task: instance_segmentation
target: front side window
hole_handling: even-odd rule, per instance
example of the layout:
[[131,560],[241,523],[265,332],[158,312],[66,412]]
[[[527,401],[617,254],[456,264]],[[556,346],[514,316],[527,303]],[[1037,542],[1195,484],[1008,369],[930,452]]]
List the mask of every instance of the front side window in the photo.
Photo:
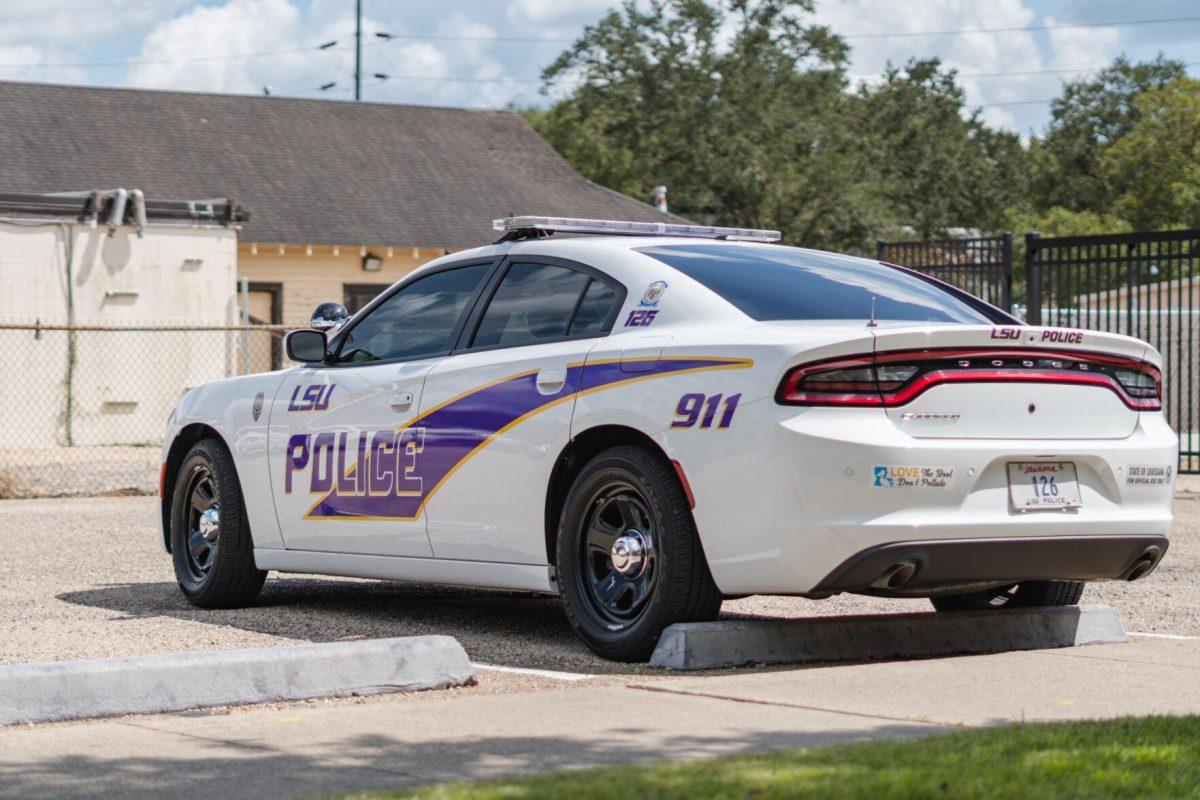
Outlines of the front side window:
[[416,280],[396,292],[373,310],[347,333],[339,349],[338,362],[362,362],[415,358],[449,352],[452,348],[459,321],[481,282],[491,268],[491,264],[480,264],[438,272]]
[[580,300],[591,279],[581,272],[554,265],[517,262],[510,266],[487,307],[471,344],[473,348],[504,346],[518,346],[560,340],[566,337]]
[[702,284],[755,320],[867,320],[873,315],[877,320],[986,324],[994,321],[961,299],[917,277],[861,259],[779,246],[761,246],[726,244],[698,244],[639,248],[639,252],[654,257]]

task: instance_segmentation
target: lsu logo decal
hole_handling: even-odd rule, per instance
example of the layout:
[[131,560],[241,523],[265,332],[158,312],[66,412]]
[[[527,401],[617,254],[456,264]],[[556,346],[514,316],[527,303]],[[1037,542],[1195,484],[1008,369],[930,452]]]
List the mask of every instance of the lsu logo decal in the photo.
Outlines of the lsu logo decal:
[[318,384],[305,387],[295,386],[289,402],[288,411],[322,411],[328,409],[331,396],[337,384],[322,385]]
[[666,281],[659,280],[649,285],[639,303],[640,307],[656,307],[659,303],[668,286]]
[[623,327],[645,327],[650,325],[654,320],[658,313],[658,309],[635,309],[630,312]]

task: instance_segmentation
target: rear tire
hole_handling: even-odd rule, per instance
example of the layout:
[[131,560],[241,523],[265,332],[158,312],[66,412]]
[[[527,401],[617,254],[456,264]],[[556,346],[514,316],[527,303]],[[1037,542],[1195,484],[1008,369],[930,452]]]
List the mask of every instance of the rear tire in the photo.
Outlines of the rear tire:
[[639,446],[620,446],[601,452],[585,465],[568,492],[559,526],[556,557],[557,575],[566,615],[576,633],[594,653],[608,659],[627,662],[648,660],[666,626],[687,621],[708,621],[717,618],[722,599],[706,563],[686,498],[671,467],[660,454]]
[[1076,605],[1081,598],[1085,585],[1083,581],[1030,581],[1024,583],[964,594],[935,596],[929,599],[938,612],[985,610]]
[[202,608],[238,608],[252,604],[261,589],[267,573],[257,568],[254,561],[252,537],[233,460],[224,445],[212,438],[197,443],[186,455],[178,471],[173,492],[170,519],[170,536],[173,562],[178,585],[189,602]]

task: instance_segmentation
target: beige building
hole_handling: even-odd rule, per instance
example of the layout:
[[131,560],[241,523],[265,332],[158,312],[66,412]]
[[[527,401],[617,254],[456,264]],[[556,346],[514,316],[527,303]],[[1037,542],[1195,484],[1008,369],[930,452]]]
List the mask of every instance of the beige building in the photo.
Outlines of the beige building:
[[217,203],[212,214],[195,210],[195,203],[146,200],[125,189],[76,197],[0,194],[0,339],[13,379],[0,382],[0,448],[134,444],[151,443],[183,389],[238,373],[241,342],[236,333],[207,330],[237,322],[237,210]]
[[[305,324],[317,303],[336,299],[354,311],[382,289],[432,257],[493,241],[492,219],[519,213],[659,221],[673,219],[650,206],[587,181],[569,165],[514,112],[280,98],[76,87],[0,82],[0,117],[12,122],[0,126],[0,152],[6,153],[0,191],[61,191],[87,186],[138,186],[150,197],[231,197],[250,214],[240,226],[236,274],[248,284],[250,316],[264,323]],[[62,123],[66,111],[73,124]]]

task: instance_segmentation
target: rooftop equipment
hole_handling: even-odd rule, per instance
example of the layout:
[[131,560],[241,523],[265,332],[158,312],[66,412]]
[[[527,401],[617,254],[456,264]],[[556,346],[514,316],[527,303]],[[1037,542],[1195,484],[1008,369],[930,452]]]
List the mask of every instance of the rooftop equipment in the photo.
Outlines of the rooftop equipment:
[[645,222],[529,216],[518,216],[493,220],[493,228],[504,234],[499,242],[544,238],[557,233],[637,236],[668,236],[755,242],[777,242],[782,238],[779,231],[652,222]]

